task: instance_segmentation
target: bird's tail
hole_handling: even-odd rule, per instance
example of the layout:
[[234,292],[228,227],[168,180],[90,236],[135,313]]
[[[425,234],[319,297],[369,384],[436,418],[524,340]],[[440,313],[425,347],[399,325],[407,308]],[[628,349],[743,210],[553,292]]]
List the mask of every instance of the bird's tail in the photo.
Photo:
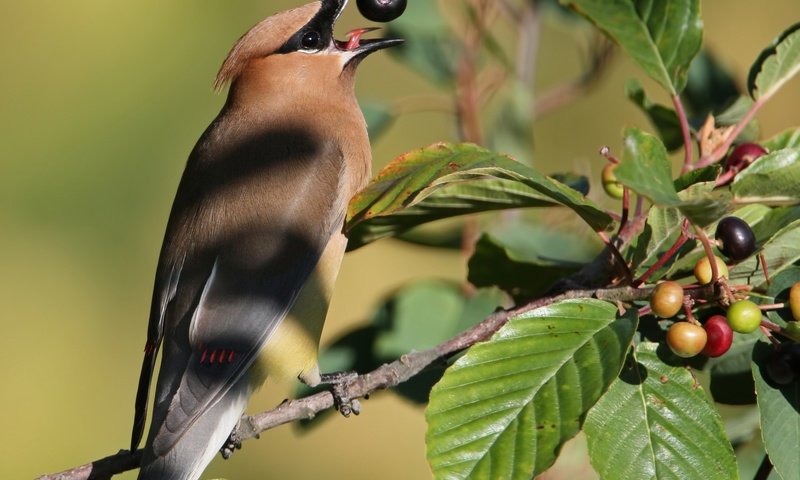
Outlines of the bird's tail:
[[200,417],[195,422],[168,452],[154,452],[153,442],[161,428],[167,428],[167,426],[153,426],[145,448],[138,480],[197,480],[229,437],[245,410],[252,388],[249,381],[245,377],[226,393],[220,401]]

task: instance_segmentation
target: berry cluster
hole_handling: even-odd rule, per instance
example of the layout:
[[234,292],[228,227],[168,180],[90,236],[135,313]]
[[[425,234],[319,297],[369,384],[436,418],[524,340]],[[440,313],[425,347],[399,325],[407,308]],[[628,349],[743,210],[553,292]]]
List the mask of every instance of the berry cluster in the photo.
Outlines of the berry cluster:
[[[734,216],[728,216],[718,221],[713,242],[703,237],[705,254],[694,266],[695,285],[683,285],[671,280],[659,282],[653,289],[649,299],[649,311],[660,318],[671,319],[683,313],[685,318],[674,321],[666,331],[666,343],[675,355],[685,358],[697,356],[718,357],[724,355],[731,347],[735,332],[745,334],[761,329],[775,345],[765,366],[766,373],[777,384],[788,384],[800,376],[800,338],[800,281],[791,288],[788,303],[759,306],[748,298],[747,291],[728,286],[729,262],[735,264],[756,254],[756,236],[746,221]],[[717,186],[731,182],[736,174],[768,152],[758,144],[743,144],[734,148],[724,163],[726,169],[717,180]],[[611,198],[627,200],[626,188],[617,181],[614,171],[618,163],[605,149],[602,153],[609,161],[602,172],[602,186]],[[790,309],[794,320],[781,327],[763,318],[765,309]],[[701,305],[726,308],[725,315],[713,314],[701,322],[694,315],[698,301]],[[690,235],[685,231],[680,240],[662,260],[667,261]],[[643,283],[652,271],[648,272],[633,285]],[[718,296],[708,298],[709,289],[719,292]],[[713,254],[714,245],[724,259]]]

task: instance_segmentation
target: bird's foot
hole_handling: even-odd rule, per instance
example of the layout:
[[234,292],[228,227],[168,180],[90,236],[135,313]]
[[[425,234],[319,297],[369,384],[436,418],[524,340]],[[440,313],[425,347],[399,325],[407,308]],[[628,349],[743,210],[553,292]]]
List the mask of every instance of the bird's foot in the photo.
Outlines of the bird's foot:
[[[241,449],[243,440],[249,438],[246,433],[254,428],[251,422],[251,417],[247,415],[243,415],[236,426],[232,431],[228,438],[220,449],[220,453],[225,460],[229,459],[235,451]],[[251,436],[258,438],[257,434]]]
[[361,411],[360,403],[357,398],[350,398],[348,390],[349,383],[358,377],[357,372],[351,371],[337,372],[320,375],[320,383],[324,384],[328,384],[332,386],[331,392],[334,398],[334,406],[343,416],[348,417],[352,414],[359,415]]

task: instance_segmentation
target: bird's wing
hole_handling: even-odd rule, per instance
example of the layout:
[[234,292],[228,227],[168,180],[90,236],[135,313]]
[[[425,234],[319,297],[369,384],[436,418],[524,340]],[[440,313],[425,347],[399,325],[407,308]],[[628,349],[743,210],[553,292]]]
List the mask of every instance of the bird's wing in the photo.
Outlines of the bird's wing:
[[243,268],[221,256],[216,259],[193,315],[190,326],[190,343],[192,347],[178,388],[172,398],[162,425],[153,441],[153,449],[156,456],[168,452],[172,447],[201,415],[219,401],[244,374],[254,361],[261,349],[291,308],[304,284],[316,265],[320,252],[302,243],[286,242],[280,253],[267,264],[256,269]]
[[136,396],[134,419],[131,442],[131,451],[136,450],[143,434],[147,415],[148,399],[152,377],[159,348],[163,337],[164,321],[167,307],[174,298],[183,265],[182,261],[178,264],[171,266],[162,279],[157,279],[156,285],[163,285],[164,289],[154,288],[153,306],[148,328],[148,333]]

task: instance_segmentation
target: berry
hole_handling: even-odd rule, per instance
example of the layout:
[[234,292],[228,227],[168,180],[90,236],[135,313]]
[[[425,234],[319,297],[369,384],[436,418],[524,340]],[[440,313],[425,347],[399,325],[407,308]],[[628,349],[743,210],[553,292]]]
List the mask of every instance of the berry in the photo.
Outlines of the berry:
[[758,329],[762,318],[762,312],[756,304],[748,300],[741,300],[732,304],[728,310],[727,315],[727,322],[734,331],[741,333],[749,333]]
[[677,355],[684,358],[692,357],[700,353],[706,345],[707,339],[706,331],[700,326],[689,322],[676,322],[668,329],[666,338],[669,348]]
[[681,309],[683,305],[684,295],[683,288],[677,282],[671,281],[665,281],[656,286],[650,296],[650,305],[653,312],[657,315],[664,318],[669,318],[675,316]]
[[767,152],[764,148],[757,144],[751,143],[745,143],[736,146],[726,160],[726,168],[729,170],[741,171],[758,158],[767,153]]
[[702,353],[707,356],[712,357],[719,357],[728,351],[732,343],[733,337],[733,332],[724,316],[720,315],[714,315],[707,320],[704,326],[707,336],[707,341]]
[[789,295],[789,301],[788,301],[792,316],[796,321],[800,321],[800,282],[797,282],[791,287]]
[[[696,264],[694,268],[694,274],[700,284],[707,284],[711,282],[712,278],[712,271],[709,259],[707,256],[703,256]],[[728,271],[727,266],[723,260],[718,257],[714,256],[717,265],[718,275],[720,277],[728,277]]]
[[624,186],[618,182],[613,170],[615,169],[617,165],[612,163],[609,163],[603,168],[601,176],[603,189],[610,197],[617,199],[623,198]]
[[792,357],[791,352],[782,349],[772,351],[767,359],[765,366],[766,372],[770,379],[778,385],[786,385],[792,383],[797,375],[796,371],[792,364]]
[[362,15],[369,20],[376,22],[389,22],[401,16],[405,10],[407,5],[407,0],[357,0],[357,6]]
[[746,222],[736,217],[729,216],[720,220],[716,228],[715,237],[718,243],[720,251],[727,257],[732,260],[737,261],[742,260],[750,256],[755,250],[755,237],[753,231]]

